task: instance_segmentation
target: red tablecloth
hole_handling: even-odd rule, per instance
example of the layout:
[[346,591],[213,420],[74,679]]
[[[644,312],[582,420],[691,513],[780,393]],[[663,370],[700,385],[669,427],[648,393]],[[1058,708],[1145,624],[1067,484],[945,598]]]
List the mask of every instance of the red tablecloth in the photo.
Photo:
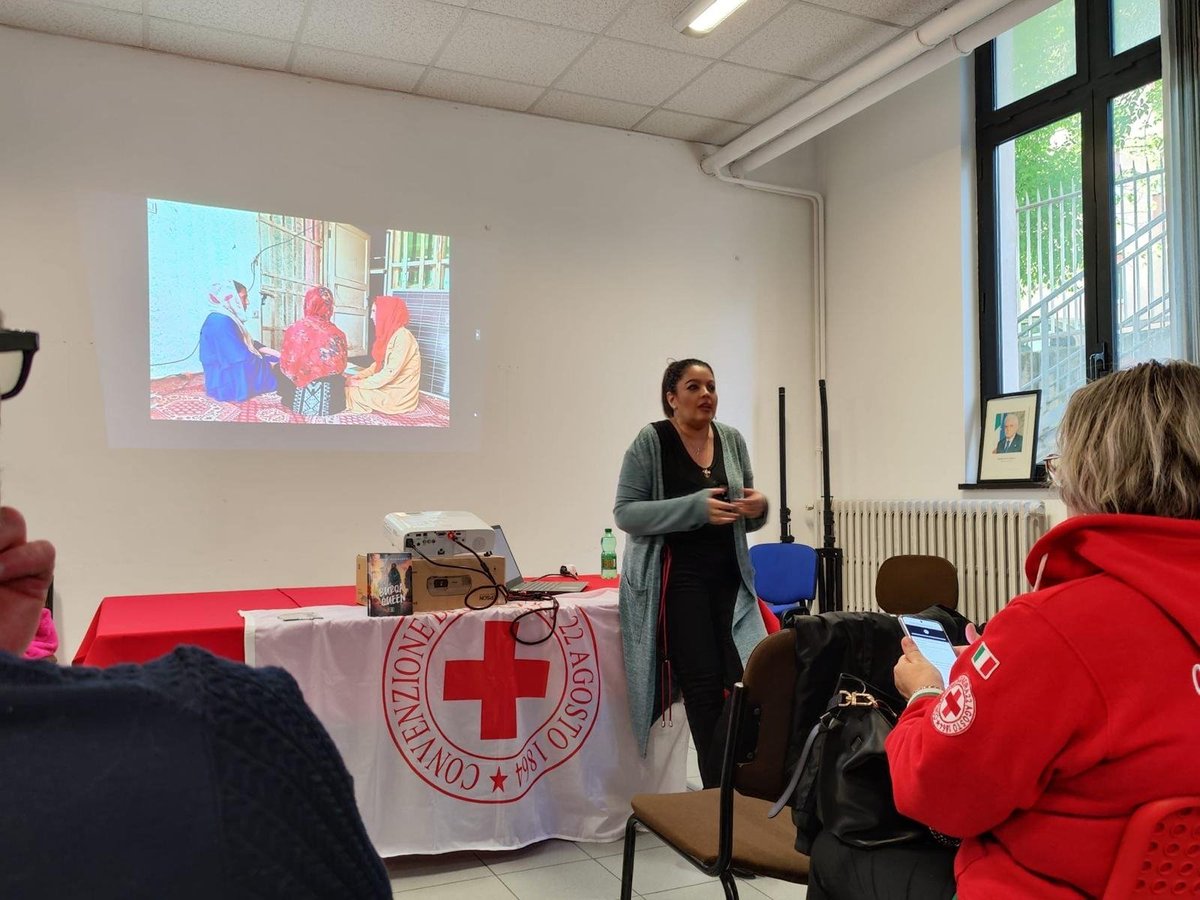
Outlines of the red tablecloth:
[[[330,605],[355,605],[355,589],[352,585],[324,587],[294,587],[205,593],[114,596],[103,599],[73,660],[75,664],[107,666],[119,663],[140,663],[156,658],[183,644],[197,645],[226,658],[244,662],[244,624],[238,610],[273,609]],[[588,583],[589,589],[617,585],[616,581],[605,581],[597,575],[583,575],[578,578]]]

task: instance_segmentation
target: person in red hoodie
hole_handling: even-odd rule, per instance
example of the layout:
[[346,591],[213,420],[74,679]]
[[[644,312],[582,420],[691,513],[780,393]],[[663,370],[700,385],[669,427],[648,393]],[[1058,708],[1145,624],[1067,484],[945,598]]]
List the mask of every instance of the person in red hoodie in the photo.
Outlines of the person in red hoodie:
[[892,851],[888,879],[871,851],[842,852],[837,871],[820,873],[814,846],[815,896],[898,897],[958,896],[961,900],[1016,898],[1062,900],[1102,896],[1126,824],[1136,807],[1156,799],[1200,794],[1200,467],[1200,366],[1151,362],[1104,377],[1074,393],[1058,431],[1060,454],[1051,471],[1070,516],[1035,543],[1025,565],[1033,592],[1015,598],[987,624],[986,634],[959,654],[947,685],[907,637],[895,673],[896,686],[910,702],[885,744],[898,811],[962,841],[941,891],[908,892],[905,881],[913,874]]

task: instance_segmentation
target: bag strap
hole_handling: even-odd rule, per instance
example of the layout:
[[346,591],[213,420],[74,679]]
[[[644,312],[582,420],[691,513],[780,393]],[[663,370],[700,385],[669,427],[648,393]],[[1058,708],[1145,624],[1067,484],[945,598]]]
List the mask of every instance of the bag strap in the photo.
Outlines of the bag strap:
[[[822,727],[826,726],[838,709],[853,706],[865,706],[880,709],[885,707],[868,691],[851,691],[839,689],[832,697],[826,711],[811,729],[807,737],[801,754],[787,785],[768,813],[768,818],[775,818],[787,804],[788,800],[796,789],[804,771],[816,738]],[[868,686],[857,679],[864,688]]]
[[811,729],[807,737],[800,757],[793,771],[791,778],[781,794],[768,813],[767,818],[775,818],[787,804],[788,800],[796,789],[804,771],[814,743],[820,729],[825,720],[823,716]]

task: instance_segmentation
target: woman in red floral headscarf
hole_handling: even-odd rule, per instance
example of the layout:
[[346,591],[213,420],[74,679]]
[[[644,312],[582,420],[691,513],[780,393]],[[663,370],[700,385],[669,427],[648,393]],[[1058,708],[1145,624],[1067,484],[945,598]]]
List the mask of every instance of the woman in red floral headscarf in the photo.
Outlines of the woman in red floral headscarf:
[[347,410],[354,412],[379,412],[389,414],[402,414],[416,409],[420,402],[421,358],[420,349],[414,336],[405,326],[409,320],[409,312],[405,302],[401,297],[379,296],[374,299],[372,311],[376,329],[372,355],[375,361],[373,365],[348,379],[346,389]]
[[[282,374],[290,381],[298,395],[282,383],[280,393],[286,405],[295,406],[294,398],[311,392],[309,386],[317,382],[329,382],[328,396],[340,400],[344,392],[343,374],[347,361],[347,340],[345,334],[331,322],[334,306],[333,292],[323,286],[315,286],[306,293],[304,301],[304,317],[288,327],[284,333],[279,367]],[[340,411],[341,402],[334,402],[335,408],[321,409],[325,414]],[[288,401],[289,393],[293,398],[293,402]],[[316,412],[308,409],[296,411]]]

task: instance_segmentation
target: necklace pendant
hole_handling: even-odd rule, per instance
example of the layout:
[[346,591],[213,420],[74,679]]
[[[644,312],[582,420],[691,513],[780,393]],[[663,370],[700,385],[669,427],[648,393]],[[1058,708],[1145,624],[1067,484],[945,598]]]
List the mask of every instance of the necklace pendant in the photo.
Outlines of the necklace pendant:
[[702,468],[702,471],[706,479],[707,478],[711,477],[711,468]]

